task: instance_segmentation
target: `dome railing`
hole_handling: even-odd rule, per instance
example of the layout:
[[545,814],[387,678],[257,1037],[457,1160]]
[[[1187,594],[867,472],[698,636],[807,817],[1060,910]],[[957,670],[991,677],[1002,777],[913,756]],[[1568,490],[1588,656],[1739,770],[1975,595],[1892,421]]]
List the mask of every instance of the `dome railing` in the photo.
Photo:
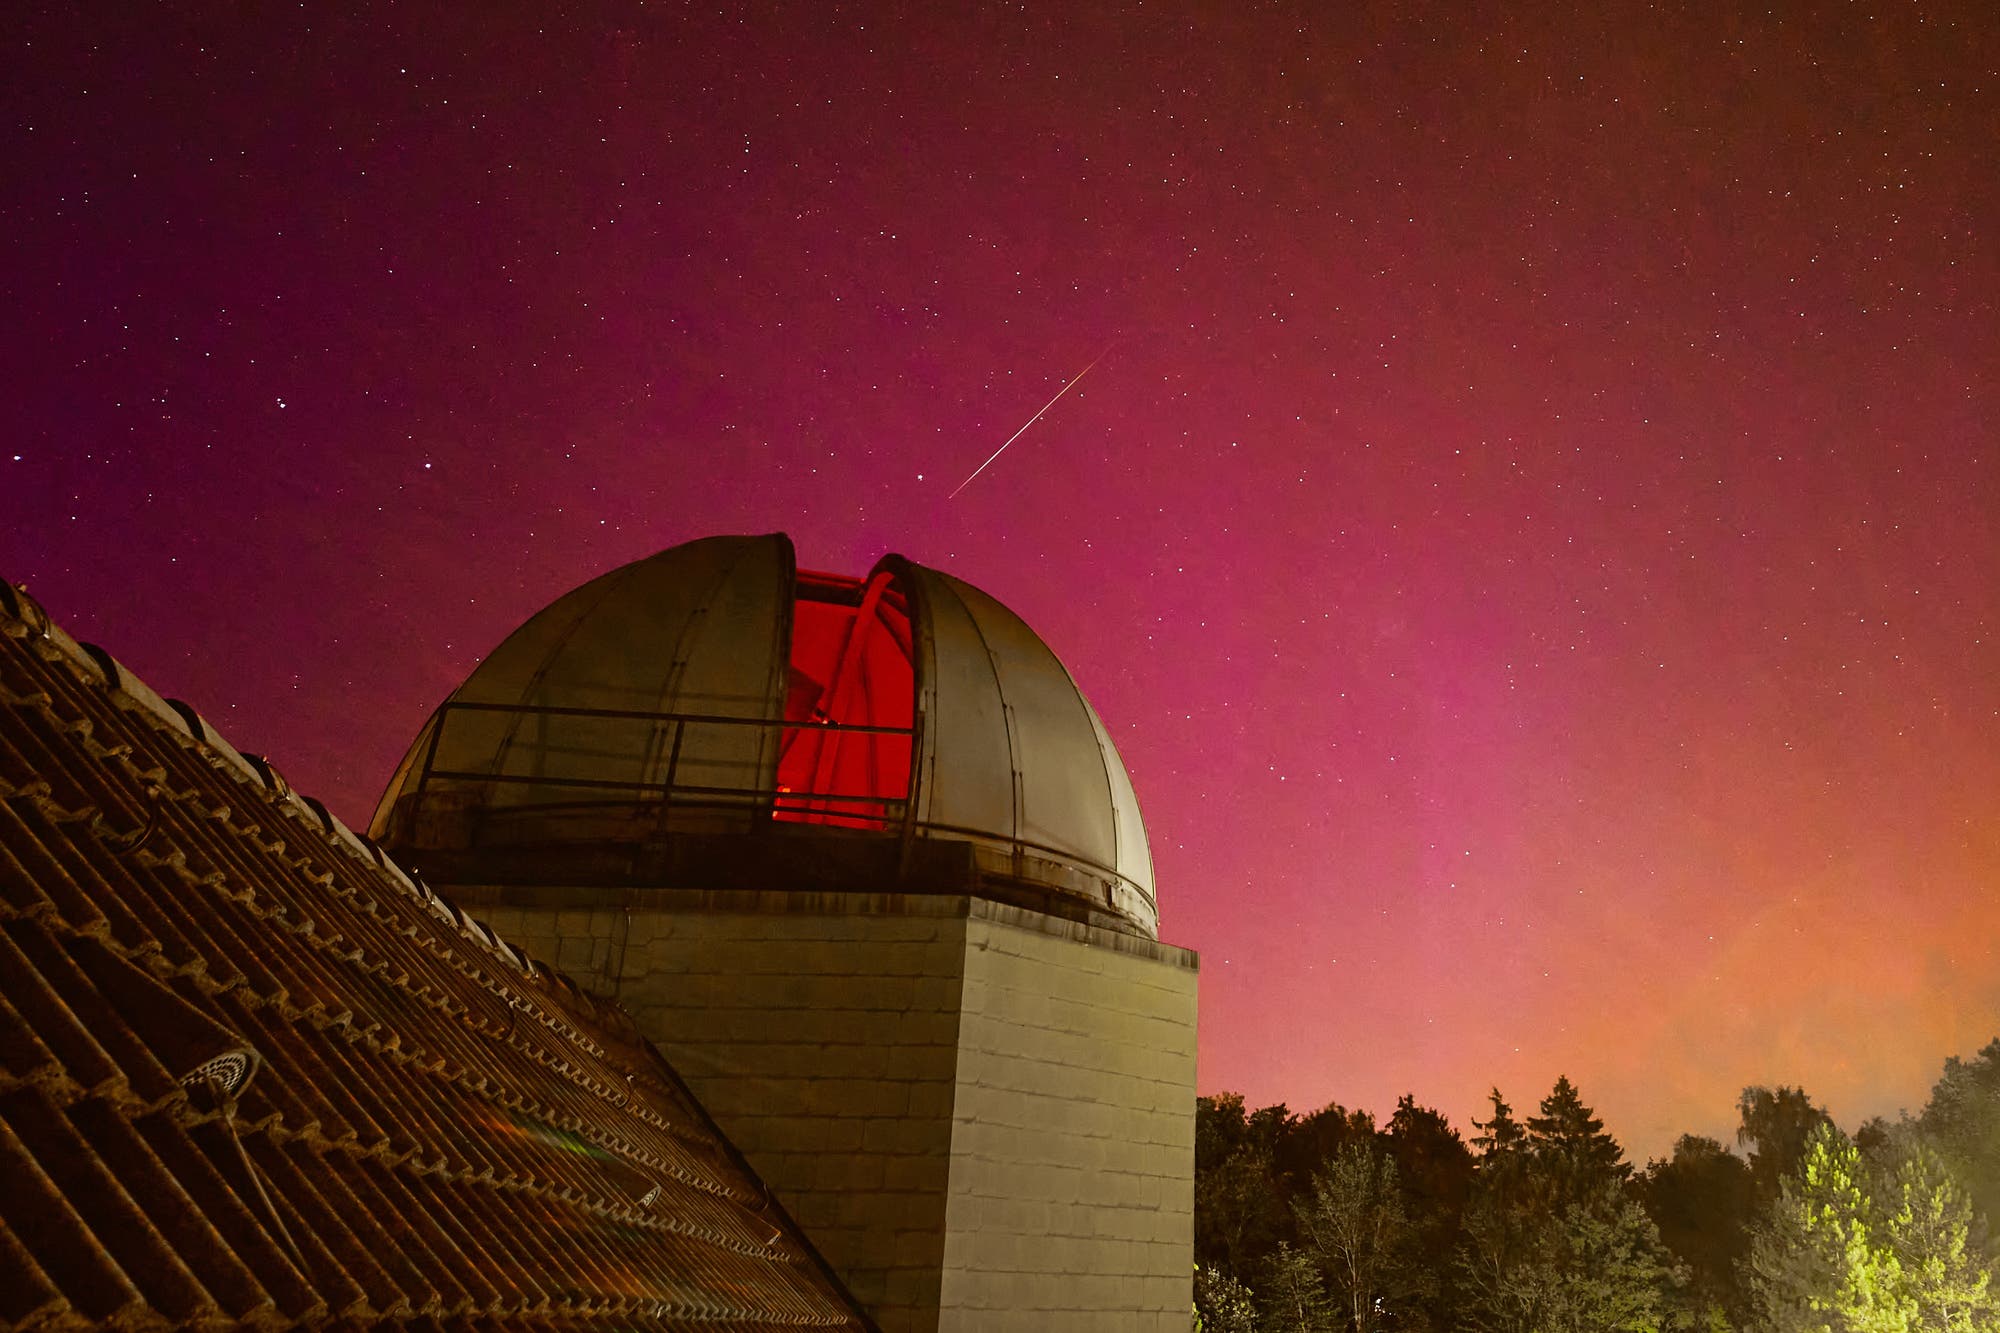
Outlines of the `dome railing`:
[[[830,821],[849,826],[881,828],[900,823],[908,794],[850,793],[818,789],[796,790],[761,780],[751,784],[721,784],[681,781],[685,739],[691,727],[886,735],[912,739],[916,728],[840,722],[575,706],[448,701],[439,708],[417,778],[405,794],[420,801],[431,781],[481,783],[644,794],[640,799],[675,804],[699,804],[704,797],[726,806],[768,805],[781,815],[827,814]],[[504,714],[513,716],[582,718],[635,724],[634,739],[644,727],[643,766],[654,766],[654,745],[666,731],[664,765],[657,779],[640,776],[591,777],[505,771],[504,759],[489,769],[443,768],[436,763],[452,715],[456,713]],[[828,805],[852,809],[827,813]]]
[[[1132,894],[1152,909],[1152,895],[1115,869],[1074,851],[1005,832],[912,818],[913,790],[894,796],[780,788],[773,772],[763,769],[752,783],[686,782],[681,770],[689,760],[684,742],[691,728],[869,733],[914,739],[918,728],[828,721],[577,706],[446,701],[434,716],[418,770],[399,796],[395,823],[410,831],[409,819],[425,808],[427,793],[444,797],[489,784],[577,794],[578,799],[553,799],[474,807],[463,847],[469,852],[486,843],[478,830],[497,818],[621,809],[642,816],[641,828],[672,837],[672,811],[717,810],[751,814],[754,827],[787,824],[803,832],[815,826],[921,838],[944,838],[982,844],[1007,858],[1018,877],[1031,857],[1068,865]],[[558,773],[506,771],[508,746],[500,747],[488,768],[440,766],[439,752],[451,753],[444,736],[454,714],[490,714],[526,718],[564,717],[631,724],[641,772],[619,776],[576,776]]]

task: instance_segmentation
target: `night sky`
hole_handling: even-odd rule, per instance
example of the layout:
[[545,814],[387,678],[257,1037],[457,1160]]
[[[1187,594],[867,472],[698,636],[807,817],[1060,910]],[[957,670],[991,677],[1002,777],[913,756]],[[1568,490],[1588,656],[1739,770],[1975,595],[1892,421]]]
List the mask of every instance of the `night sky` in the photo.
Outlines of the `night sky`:
[[[1844,1122],[1921,1105],[1944,1057],[2000,1036],[2000,310],[2000,19],[1972,0],[1727,14],[1719,7],[1500,5],[1094,6],[601,10],[563,17],[482,6],[96,6],[96,13],[5,17],[0,142],[8,441],[0,449],[0,573],[360,826],[410,736],[484,651],[555,595],[615,565],[711,532],[791,532],[803,565],[860,575],[886,549],[959,574],[1015,607],[1061,655],[1116,734],[1151,827],[1166,938],[1203,952],[1201,1090],[1387,1112],[1405,1090],[1465,1122],[1491,1084],[1530,1105],[1564,1072],[1640,1157],[1689,1130],[1728,1136],[1743,1084],[1801,1082]],[[954,500],[950,491],[1100,352],[1097,367]]]

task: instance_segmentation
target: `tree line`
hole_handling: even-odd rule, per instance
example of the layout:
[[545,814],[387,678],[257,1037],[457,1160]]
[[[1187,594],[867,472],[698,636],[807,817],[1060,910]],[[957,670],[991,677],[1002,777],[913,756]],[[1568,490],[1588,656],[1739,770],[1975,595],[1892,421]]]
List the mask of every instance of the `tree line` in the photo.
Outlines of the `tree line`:
[[1280,1104],[1251,1110],[1236,1093],[1198,1099],[1195,1152],[1195,1316],[1200,1333],[1632,1333],[1741,1330],[1763,1333],[1892,1333],[2000,1330],[2000,1292],[1986,1220],[2000,1207],[2000,1039],[1967,1060],[1950,1057],[1920,1115],[1876,1118],[1846,1133],[1800,1087],[1747,1087],[1739,1099],[1735,1150],[1712,1138],[1682,1135],[1669,1156],[1637,1169],[1566,1077],[1528,1114],[1518,1114],[1497,1088],[1469,1143],[1440,1113],[1402,1097],[1388,1122],[1334,1105],[1300,1116]]

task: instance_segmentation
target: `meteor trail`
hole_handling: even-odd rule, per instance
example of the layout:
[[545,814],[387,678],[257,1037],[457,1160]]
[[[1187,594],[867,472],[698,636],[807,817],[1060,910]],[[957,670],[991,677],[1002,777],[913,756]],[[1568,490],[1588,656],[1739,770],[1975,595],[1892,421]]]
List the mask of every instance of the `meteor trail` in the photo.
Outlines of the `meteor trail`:
[[952,499],[963,490],[1063,396],[1108,354],[1115,342],[1107,345],[1092,362],[1067,383],[1038,411],[1011,436],[969,476],[947,496],[947,500]]

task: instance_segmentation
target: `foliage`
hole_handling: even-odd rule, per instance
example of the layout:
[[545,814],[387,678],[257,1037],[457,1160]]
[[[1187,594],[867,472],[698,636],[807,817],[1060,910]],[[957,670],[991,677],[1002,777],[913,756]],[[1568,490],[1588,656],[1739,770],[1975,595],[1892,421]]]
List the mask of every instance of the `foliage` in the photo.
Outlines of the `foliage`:
[[1824,1108],[1815,1106],[1802,1088],[1782,1086],[1774,1091],[1762,1085],[1745,1088],[1738,1101],[1740,1124],[1737,1134],[1738,1144],[1750,1148],[1749,1161],[1755,1194],[1761,1206],[1767,1206],[1777,1198],[1783,1180],[1796,1176],[1815,1132],[1832,1123]]
[[1332,1333],[1338,1326],[1332,1306],[1325,1293],[1323,1277],[1312,1256],[1294,1248],[1287,1242],[1281,1242],[1264,1267],[1264,1276],[1259,1288],[1260,1329],[1265,1333]]
[[1608,1183],[1622,1183],[1631,1173],[1618,1144],[1603,1128],[1603,1124],[1582,1101],[1577,1091],[1564,1075],[1541,1104],[1541,1114],[1528,1119],[1527,1142],[1541,1173],[1564,1205],[1594,1200]]
[[2000,1302],[1991,1291],[1992,1276],[1969,1197],[1937,1150],[1917,1141],[1882,1186],[1879,1209],[1885,1242],[1900,1266],[1912,1312],[1910,1329],[1950,1331],[2000,1328]]
[[1254,1292],[1229,1273],[1210,1265],[1196,1265],[1194,1277],[1194,1326],[1196,1333],[1258,1333]]
[[1689,1293],[1697,1310],[1741,1324],[1748,1314],[1748,1294],[1739,1279],[1739,1267],[1747,1252],[1756,1202],[1749,1164],[1712,1138],[1684,1135],[1677,1141],[1671,1159],[1653,1161],[1638,1182],[1639,1195],[1664,1244],[1689,1271]]
[[1796,1175],[1781,1180],[1778,1200],[1752,1241],[1747,1278],[1762,1327],[1774,1333],[1817,1333],[1820,1329],[1848,1333],[1905,1333],[1914,1311],[1907,1296],[1900,1261],[1880,1240],[1858,1149],[1830,1123],[1812,1130]]
[[1280,1104],[1250,1111],[1239,1094],[1225,1093],[1197,1100],[1195,1232],[1196,1260],[1238,1275],[1258,1272],[1281,1243],[1299,1247],[1294,1203],[1311,1199],[1315,1175],[1348,1143],[1374,1143],[1378,1137],[1372,1116],[1332,1105],[1299,1117]]
[[1412,1096],[1403,1095],[1382,1136],[1382,1143],[1396,1163],[1399,1175],[1419,1217],[1444,1223],[1453,1230],[1471,1192],[1474,1168],[1473,1157],[1456,1129],[1437,1111],[1417,1105]]
[[1316,1176],[1312,1199],[1293,1205],[1303,1248],[1316,1259],[1327,1278],[1328,1292],[1340,1309],[1343,1324],[1357,1333],[1376,1333],[1388,1313],[1404,1311],[1428,1286],[1414,1250],[1415,1235],[1406,1212],[1394,1159],[1367,1143],[1349,1142],[1336,1153],[1327,1169]]
[[2000,1302],[1991,1290],[1991,1263],[1969,1197],[1942,1155],[1921,1137],[1889,1135],[1891,1163],[1871,1174],[1857,1148],[1830,1124],[1815,1130],[1797,1176],[1783,1181],[1779,1198],[1753,1241],[1748,1268],[1750,1285],[1764,1327],[1777,1332],[1832,1330],[1842,1333],[1905,1333],[1912,1330],[1966,1331],[2000,1329]]
[[1398,1330],[1449,1329],[1458,1306],[1453,1259],[1460,1245],[1464,1212],[1473,1191],[1475,1160],[1458,1132],[1437,1111],[1419,1106],[1408,1094],[1402,1098],[1379,1141],[1395,1165],[1409,1221],[1408,1249],[1418,1278],[1393,1313]]
[[1542,1325],[1550,1333],[1584,1333],[1588,1330],[1626,1330],[1632,1333],[1652,1333],[1679,1324],[1679,1292],[1684,1280],[1643,1208],[1618,1188],[1606,1187],[1599,1200],[1572,1205],[1564,1216],[1559,1248],[1564,1263],[1563,1280],[1554,1284],[1557,1296]]
[[1195,1147],[1195,1255],[1198,1262],[1231,1273],[1245,1272],[1276,1243],[1275,1218],[1268,1204],[1274,1172],[1270,1130],[1285,1119],[1284,1107],[1265,1108],[1250,1117],[1239,1094],[1227,1093],[1197,1100]]
[[1442,1116],[1404,1096],[1386,1125],[1335,1104],[1301,1116],[1280,1105],[1251,1110],[1233,1093],[1201,1099],[1197,1114],[1195,1314],[1201,1333],[1643,1333],[1701,1329],[1714,1333],[2000,1333],[2000,1310],[1983,1201],[2000,1198],[2000,1041],[1968,1060],[1949,1060],[1922,1116],[1866,1122],[1850,1141],[1799,1087],[1747,1087],[1737,1104],[1739,1152],[1713,1139],[1684,1136],[1640,1174],[1566,1077],[1524,1118],[1495,1090],[1469,1145]]
[[1990,1219],[2000,1214],[2000,1039],[1987,1044],[1972,1060],[1950,1057],[1917,1124],[1925,1138],[1932,1143],[1965,1187],[1975,1212]]
[[1481,1131],[1473,1141],[1483,1160],[1495,1159],[1526,1146],[1526,1132],[1513,1117],[1511,1108],[1497,1087],[1490,1090],[1489,1096],[1492,1107],[1492,1118],[1486,1122],[1474,1121],[1474,1127]]
[[1484,1333],[1566,1333],[1571,1330],[1629,1330],[1646,1333],[1675,1325],[1681,1310],[1684,1275],[1661,1241],[1653,1221],[1625,1189],[1631,1171],[1620,1148],[1566,1078],[1561,1078],[1523,1130],[1497,1089],[1492,1095],[1493,1118],[1480,1125],[1483,1151],[1474,1198],[1465,1215],[1465,1244],[1459,1264],[1463,1296],[1462,1327]]

